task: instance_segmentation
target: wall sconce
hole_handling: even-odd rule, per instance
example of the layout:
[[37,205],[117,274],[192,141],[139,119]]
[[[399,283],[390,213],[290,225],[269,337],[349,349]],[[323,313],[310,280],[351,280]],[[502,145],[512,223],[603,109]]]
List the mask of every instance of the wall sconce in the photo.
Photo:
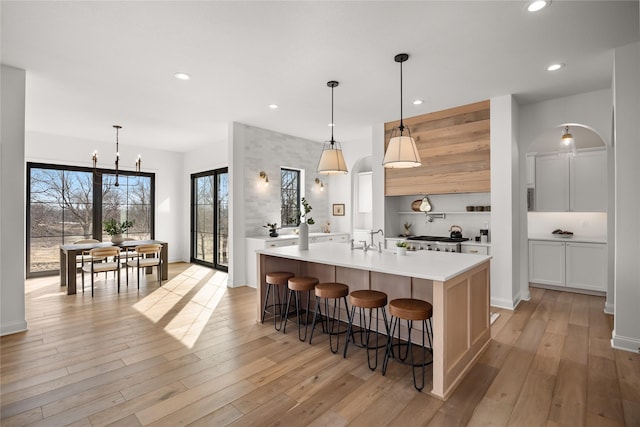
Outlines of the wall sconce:
[[269,185],[269,180],[267,174],[263,171],[261,171],[259,175],[260,179],[264,182],[264,185],[265,187]]
[[136,172],[138,172],[138,174],[141,170],[141,163],[142,163],[141,159],[141,155],[139,154],[135,163]]
[[94,170],[96,168],[98,159],[97,150],[94,150],[92,156],[93,166]]
[[324,191],[324,185],[322,181],[318,178],[316,178],[315,181],[316,186],[318,187],[320,191]]

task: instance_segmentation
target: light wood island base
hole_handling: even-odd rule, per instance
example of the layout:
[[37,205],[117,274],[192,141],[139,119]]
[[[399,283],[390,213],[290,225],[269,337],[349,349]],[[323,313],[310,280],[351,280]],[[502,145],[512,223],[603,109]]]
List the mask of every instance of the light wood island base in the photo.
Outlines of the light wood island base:
[[[265,274],[274,271],[287,271],[296,275],[317,277],[320,282],[339,282],[347,284],[351,291],[365,289],[378,290],[387,293],[389,300],[397,298],[418,298],[431,302],[434,308],[432,321],[434,334],[432,395],[446,401],[491,341],[489,304],[490,298],[490,258],[488,257],[471,268],[445,280],[432,280],[410,275],[393,274],[356,267],[350,267],[289,258],[285,255],[257,253],[258,281],[256,320],[260,321],[264,302]],[[466,256],[463,254],[450,254],[449,256]],[[406,338],[406,330],[402,334]]]

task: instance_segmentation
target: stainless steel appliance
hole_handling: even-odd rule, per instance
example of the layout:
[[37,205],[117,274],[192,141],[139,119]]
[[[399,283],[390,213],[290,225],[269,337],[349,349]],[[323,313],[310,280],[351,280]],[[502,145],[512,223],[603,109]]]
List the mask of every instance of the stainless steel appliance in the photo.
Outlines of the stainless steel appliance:
[[459,253],[461,252],[461,247],[460,243],[469,240],[468,238],[460,237],[428,236],[411,236],[406,239],[410,247],[413,247],[414,250],[429,250],[446,252]]

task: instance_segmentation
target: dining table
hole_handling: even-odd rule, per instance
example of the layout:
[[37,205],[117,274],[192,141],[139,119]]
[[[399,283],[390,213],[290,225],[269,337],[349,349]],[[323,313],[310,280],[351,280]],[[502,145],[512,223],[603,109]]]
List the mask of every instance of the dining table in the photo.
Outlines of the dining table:
[[139,245],[150,244],[162,244],[161,257],[162,263],[161,272],[163,281],[168,279],[168,242],[151,239],[149,240],[128,240],[117,244],[110,242],[105,242],[78,244],[68,244],[60,245],[60,286],[67,286],[67,295],[71,295],[76,294],[76,286],[77,256],[90,249],[116,246],[125,249],[132,249]]

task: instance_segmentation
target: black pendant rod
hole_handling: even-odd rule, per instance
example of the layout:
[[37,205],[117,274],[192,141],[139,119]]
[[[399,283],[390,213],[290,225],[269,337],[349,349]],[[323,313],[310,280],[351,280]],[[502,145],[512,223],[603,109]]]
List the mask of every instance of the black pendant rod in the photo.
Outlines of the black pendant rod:
[[395,62],[400,62],[400,117],[401,115],[399,128],[400,132],[400,136],[402,136],[404,128],[403,121],[403,80],[402,63],[406,61],[409,57],[409,55],[405,53],[401,53],[394,57]]
[[332,147],[333,147],[335,142],[334,137],[333,129],[335,125],[334,120],[334,93],[333,89],[339,85],[339,82],[335,81],[331,81],[327,82],[327,84],[331,89],[331,137],[330,142]]
[[116,156],[115,163],[116,174],[115,184],[114,184],[117,188],[119,185],[118,175],[119,173],[119,131],[122,127],[118,125],[113,125],[113,126],[116,130]]

